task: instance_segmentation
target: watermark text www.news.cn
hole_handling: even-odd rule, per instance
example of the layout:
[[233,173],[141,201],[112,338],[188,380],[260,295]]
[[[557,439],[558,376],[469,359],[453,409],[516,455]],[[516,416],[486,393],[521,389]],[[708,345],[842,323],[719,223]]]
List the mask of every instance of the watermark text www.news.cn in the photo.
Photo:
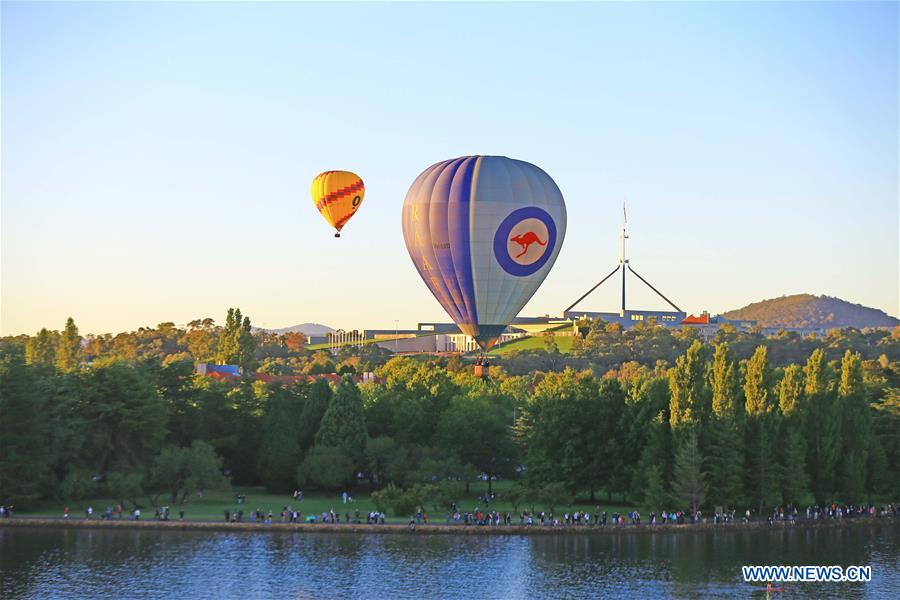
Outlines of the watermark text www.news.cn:
[[871,566],[866,566],[813,565],[799,566],[788,566],[778,565],[756,566],[742,566],[742,573],[745,582],[863,582],[871,582]]

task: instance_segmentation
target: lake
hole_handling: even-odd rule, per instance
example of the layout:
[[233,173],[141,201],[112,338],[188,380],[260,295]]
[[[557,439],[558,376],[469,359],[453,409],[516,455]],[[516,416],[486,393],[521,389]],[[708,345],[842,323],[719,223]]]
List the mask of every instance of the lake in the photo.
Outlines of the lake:
[[872,565],[872,583],[787,584],[785,592],[771,597],[800,598],[900,598],[900,526],[852,527],[712,531],[648,534],[635,533],[520,536],[241,533],[194,531],[16,528],[0,528],[0,598],[381,598],[458,598],[709,597],[766,597],[766,592],[741,581],[742,564]]

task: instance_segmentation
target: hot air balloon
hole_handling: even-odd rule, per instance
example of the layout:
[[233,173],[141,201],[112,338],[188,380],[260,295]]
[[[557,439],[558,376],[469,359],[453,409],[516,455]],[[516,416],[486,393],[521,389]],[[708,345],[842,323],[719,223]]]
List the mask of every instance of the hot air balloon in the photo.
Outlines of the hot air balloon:
[[562,245],[566,228],[566,210],[562,195],[549,175],[533,164],[500,156],[467,156],[436,163],[422,172],[410,187],[403,206],[402,221],[405,240],[411,259],[429,289],[462,331],[474,338],[483,350],[489,349],[542,283],[554,263]]
[[336,231],[335,237],[340,237],[340,232],[343,227],[356,212],[361,204],[365,194],[365,187],[361,178],[354,173],[347,171],[327,171],[320,174],[313,179],[311,187],[311,195],[316,208]]

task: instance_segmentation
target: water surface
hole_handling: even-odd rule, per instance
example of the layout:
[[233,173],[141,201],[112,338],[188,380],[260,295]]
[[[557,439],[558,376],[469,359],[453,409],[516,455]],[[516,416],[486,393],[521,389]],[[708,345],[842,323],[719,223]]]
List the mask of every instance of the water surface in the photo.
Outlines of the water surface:
[[766,597],[765,592],[741,581],[742,564],[806,564],[872,565],[872,583],[789,584],[784,593],[771,596],[789,598],[900,598],[900,526],[744,531],[701,531],[688,533],[527,536],[319,534],[137,530],[0,528],[0,598],[394,598],[503,598],[666,597],[691,598]]

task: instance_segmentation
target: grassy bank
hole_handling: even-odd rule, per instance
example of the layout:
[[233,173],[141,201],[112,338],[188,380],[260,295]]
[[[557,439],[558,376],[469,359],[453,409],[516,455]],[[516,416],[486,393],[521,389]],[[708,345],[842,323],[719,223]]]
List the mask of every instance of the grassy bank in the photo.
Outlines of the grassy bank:
[[[342,505],[340,494],[336,492],[305,492],[303,501],[298,503],[288,494],[268,494],[261,488],[238,487],[230,491],[212,491],[205,493],[202,498],[193,496],[182,506],[171,504],[163,496],[158,499],[159,505],[170,505],[170,519],[178,519],[180,510],[185,510],[185,520],[207,521],[224,520],[224,511],[234,512],[242,509],[247,516],[251,511],[260,510],[267,514],[270,510],[277,521],[284,506],[290,506],[304,515],[317,514],[333,509],[341,515],[341,522],[345,521],[346,513],[350,512],[351,520],[358,509],[363,522],[367,513],[377,509],[368,493],[352,494],[352,501]],[[118,500],[100,497],[68,502],[42,502],[32,509],[16,511],[18,515],[34,517],[61,517],[65,506],[69,507],[72,518],[84,518],[87,506],[93,507],[95,518],[99,518],[107,506],[115,506]],[[512,505],[503,499],[503,493],[511,484],[507,482],[498,482],[493,487],[498,497],[487,506],[478,498],[486,492],[486,484],[473,484],[468,495],[459,502],[459,510],[472,512],[477,507],[483,510],[496,510],[502,513],[508,512],[517,515]],[[555,507],[558,514],[576,511],[594,512],[599,504],[601,511],[625,513],[635,507],[600,502],[593,504],[572,504]],[[139,498],[142,508],[142,520],[154,519],[154,508],[147,498]],[[446,511],[439,511],[426,505],[430,520],[442,523],[446,520]],[[410,515],[388,515],[385,521],[395,523],[408,523]],[[235,495],[243,495],[246,499],[241,503],[236,503]],[[542,506],[536,505],[536,511],[544,510]],[[528,507],[519,506],[519,511]],[[127,509],[133,508],[129,502]]]

